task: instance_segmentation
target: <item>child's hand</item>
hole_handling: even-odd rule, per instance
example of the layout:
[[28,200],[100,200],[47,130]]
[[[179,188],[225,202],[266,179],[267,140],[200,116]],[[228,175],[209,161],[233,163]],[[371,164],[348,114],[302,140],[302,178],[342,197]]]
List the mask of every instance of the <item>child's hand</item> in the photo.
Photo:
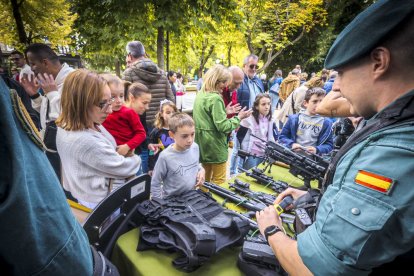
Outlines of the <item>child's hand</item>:
[[129,151],[130,151],[130,147],[126,144],[124,144],[117,147],[117,153],[124,156],[127,156]]
[[242,108],[238,114],[239,119],[241,120],[250,116],[252,113],[253,112],[252,109],[246,110],[246,107],[243,108],[243,110]]
[[148,175],[152,177],[153,175],[153,170],[149,170],[151,171],[148,171]]
[[301,145],[297,143],[293,143],[292,146],[292,150],[296,151],[297,150],[301,150],[302,148],[302,146]]
[[317,153],[317,149],[316,148],[312,146],[308,146],[307,148],[306,146],[306,151],[310,153],[315,154]]
[[163,144],[154,144],[150,143],[149,145],[148,143],[148,148],[151,152],[152,150],[155,156],[159,151],[161,146],[162,148]]
[[202,187],[205,180],[205,172],[204,168],[201,168],[197,174],[196,181],[196,183],[195,187],[198,188]]

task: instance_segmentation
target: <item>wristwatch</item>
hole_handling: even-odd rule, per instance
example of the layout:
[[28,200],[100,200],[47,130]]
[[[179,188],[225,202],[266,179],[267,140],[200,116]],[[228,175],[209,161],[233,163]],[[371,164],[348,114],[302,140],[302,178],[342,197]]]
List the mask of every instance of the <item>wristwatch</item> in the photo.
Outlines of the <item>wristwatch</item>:
[[268,226],[264,231],[265,237],[268,243],[268,238],[278,232],[282,231],[279,227],[275,225],[270,225],[272,226]]

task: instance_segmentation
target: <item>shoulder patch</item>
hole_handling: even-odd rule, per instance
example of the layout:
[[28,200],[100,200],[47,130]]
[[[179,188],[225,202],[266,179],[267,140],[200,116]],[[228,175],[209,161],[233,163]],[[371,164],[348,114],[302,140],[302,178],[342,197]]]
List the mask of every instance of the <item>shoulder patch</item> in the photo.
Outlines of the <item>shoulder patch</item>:
[[363,186],[368,188],[382,193],[387,194],[389,193],[395,181],[393,179],[377,174],[362,170],[359,170],[354,180],[356,184]]
[[13,110],[18,120],[22,127],[25,132],[29,137],[39,148],[43,150],[47,150],[46,146],[44,144],[40,134],[33,122],[16,91],[14,89],[10,89],[10,95],[13,107]]

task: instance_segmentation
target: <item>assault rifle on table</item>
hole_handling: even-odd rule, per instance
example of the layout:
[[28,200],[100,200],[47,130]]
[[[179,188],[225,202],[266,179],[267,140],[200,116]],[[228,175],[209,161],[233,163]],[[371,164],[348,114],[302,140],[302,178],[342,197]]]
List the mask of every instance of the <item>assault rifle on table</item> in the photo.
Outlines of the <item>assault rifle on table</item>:
[[[229,190],[215,184],[207,182],[204,182],[203,188],[204,187],[210,190],[209,191],[222,197],[225,199],[245,208],[249,211],[254,211],[252,212],[260,211],[269,206],[263,202],[259,200],[251,198],[247,198],[239,195]],[[294,215],[282,213],[280,216],[283,222],[290,224],[294,223]],[[272,201],[272,203],[268,205],[274,205]]]
[[284,146],[271,141],[267,141],[267,142],[259,137],[252,135],[257,139],[265,143],[264,151],[265,153],[264,160],[267,164],[262,171],[264,171],[268,168],[270,169],[272,165],[275,161],[280,161],[290,166],[289,171],[292,175],[302,178],[306,187],[311,188],[310,184],[311,180],[318,180],[318,187],[321,187],[322,182],[325,174],[329,165],[330,164],[318,155],[310,154],[311,158],[301,154],[299,154]]
[[240,194],[249,198],[261,201],[267,205],[273,205],[274,202],[276,198],[275,196],[261,192],[257,192],[250,190],[250,184],[237,179],[235,179],[233,184],[229,184],[230,188],[236,191]]
[[277,193],[280,193],[287,189],[289,186],[286,182],[273,180],[273,178],[267,175],[261,170],[257,168],[252,168],[250,172],[244,169],[239,167],[238,169],[242,171],[248,176],[256,180],[258,183],[270,188]]
[[321,187],[322,182],[325,174],[327,170],[329,163],[320,158],[319,161],[315,161],[310,158],[300,154],[296,153],[284,146],[273,142],[268,142],[265,150],[266,156],[267,156],[274,160],[280,161],[289,165],[290,165],[289,172],[296,177],[300,176],[303,180],[306,187],[311,188],[310,184],[311,180],[318,180],[318,187]]

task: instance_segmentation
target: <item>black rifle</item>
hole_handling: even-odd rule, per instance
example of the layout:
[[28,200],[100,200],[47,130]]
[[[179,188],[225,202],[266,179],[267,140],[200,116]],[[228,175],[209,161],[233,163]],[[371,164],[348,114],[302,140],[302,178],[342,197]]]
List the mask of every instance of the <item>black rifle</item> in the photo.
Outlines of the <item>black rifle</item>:
[[254,179],[260,184],[261,184],[270,188],[277,193],[280,193],[287,189],[289,186],[286,182],[273,180],[273,178],[263,173],[265,172],[257,168],[252,168],[250,172],[244,169],[239,167],[238,169],[242,171],[248,176]]
[[264,173],[261,169],[256,168],[252,168],[250,172],[244,169],[239,167],[238,169],[245,173],[248,176],[256,180],[256,182],[267,187],[268,187],[274,191],[279,194],[288,188],[289,188],[289,186],[286,182],[277,180],[273,180],[273,178],[272,177],[265,174]]
[[266,155],[270,160],[280,161],[289,165],[290,167],[289,172],[294,176],[302,178],[306,187],[311,188],[310,184],[311,180],[318,180],[318,186],[320,187],[329,164],[322,159],[315,161],[310,158],[300,154],[296,153],[284,146],[273,142],[268,142],[266,148]]
[[261,201],[267,205],[273,205],[274,202],[276,198],[275,196],[261,192],[255,192],[251,190],[250,189],[250,184],[237,179],[235,179],[233,184],[229,184],[230,188],[235,190],[236,191],[240,194],[249,198]]
[[[259,200],[251,198],[247,198],[239,195],[229,190],[215,184],[207,182],[204,182],[203,186],[211,192],[221,196],[222,197],[245,208],[249,211],[254,211],[252,212],[261,211],[269,205],[273,205],[273,201],[271,204],[266,204]],[[294,223],[294,215],[282,213],[280,216],[283,222],[290,224]]]
[[208,189],[212,192],[220,196],[245,208],[250,211],[260,211],[264,209],[264,208],[268,206],[262,202],[258,201],[259,200],[248,199],[237,194],[229,190],[215,184],[207,182],[204,182],[204,187]]

